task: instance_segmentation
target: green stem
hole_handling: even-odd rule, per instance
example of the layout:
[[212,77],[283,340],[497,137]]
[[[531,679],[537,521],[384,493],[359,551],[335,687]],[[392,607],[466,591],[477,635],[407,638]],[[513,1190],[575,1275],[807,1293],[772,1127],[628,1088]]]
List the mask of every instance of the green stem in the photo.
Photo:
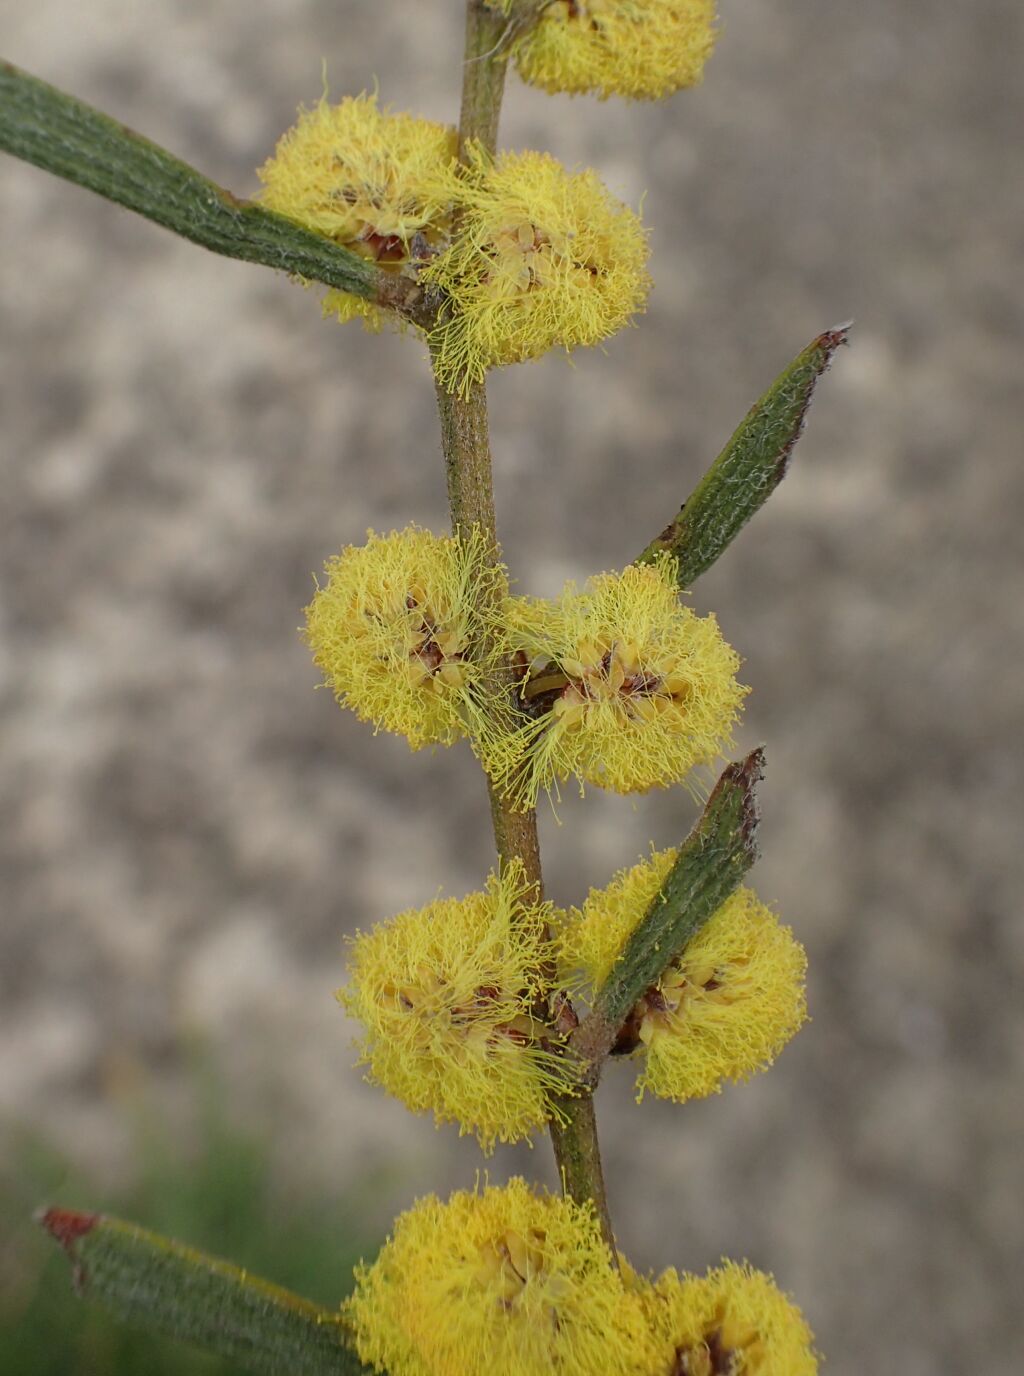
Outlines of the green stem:
[[[478,526],[487,539],[497,562],[498,552],[485,384],[473,384],[464,397],[448,392],[438,383],[437,393],[451,517],[455,532]],[[477,0],[467,0],[466,40],[459,136],[460,158],[465,162],[470,145],[494,154],[506,71],[506,57],[500,48],[510,20]],[[550,1123],[551,1137],[565,1193],[578,1202],[592,1202],[613,1256],[615,1252],[599,1150],[592,1097],[588,1089],[582,1096],[565,1099],[560,1106],[566,1120],[562,1124]],[[501,864],[519,858],[539,898],[544,892],[535,810],[517,811],[488,780],[494,836]],[[512,663],[499,666],[494,687],[500,690],[512,680]]]
[[549,1128],[565,1194],[580,1203],[591,1201],[596,1211],[603,1235],[611,1250],[613,1259],[618,1264],[612,1228],[604,1186],[593,1097],[589,1091],[583,1095],[562,1100],[560,1105],[565,1115],[564,1124],[552,1119]]
[[486,394],[484,383],[474,383],[464,398],[448,392],[439,381],[436,386],[450,509],[454,532],[468,533],[475,524],[488,535],[496,552],[497,546]]
[[507,56],[498,50],[509,23],[508,17],[490,9],[482,0],[467,0],[461,112],[459,131],[459,159],[467,162],[467,148],[473,142],[491,154],[495,153],[499,120],[504,90]]

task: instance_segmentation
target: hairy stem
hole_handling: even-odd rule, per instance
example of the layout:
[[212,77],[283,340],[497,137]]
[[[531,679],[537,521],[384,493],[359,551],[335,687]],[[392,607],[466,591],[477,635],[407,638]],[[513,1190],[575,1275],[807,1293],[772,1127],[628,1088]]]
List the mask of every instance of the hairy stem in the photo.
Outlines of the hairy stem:
[[485,385],[474,383],[464,399],[449,392],[438,381],[437,396],[441,427],[442,446],[445,460],[449,502],[454,531],[468,532],[475,524],[488,535],[496,548],[494,505]]
[[[477,525],[487,539],[496,561],[498,554],[485,384],[474,384],[463,397],[448,392],[438,383],[437,393],[452,523],[455,532]],[[506,57],[500,48],[510,20],[477,0],[467,0],[466,38],[459,136],[459,156],[464,162],[471,144],[494,154],[506,69]],[[593,1202],[605,1238],[615,1255],[597,1138],[592,1097],[589,1091],[579,1097],[567,1098],[561,1106],[566,1122],[550,1124],[552,1141],[565,1193],[578,1202]],[[516,812],[491,782],[487,782],[497,851],[502,865],[518,857],[539,898],[543,894],[543,883],[535,810]],[[512,681],[511,663],[498,667],[498,689]]]
[[462,97],[459,131],[459,159],[465,163],[469,143],[476,143],[492,155],[495,150],[506,72],[506,55],[499,51],[509,21],[504,15],[492,10],[481,0],[467,0]]
[[561,1106],[567,1116],[564,1125],[552,1119],[550,1133],[565,1192],[571,1198],[580,1203],[593,1201],[603,1235],[611,1250],[613,1259],[618,1262],[604,1187],[593,1098],[589,1091],[583,1096],[563,1099]]

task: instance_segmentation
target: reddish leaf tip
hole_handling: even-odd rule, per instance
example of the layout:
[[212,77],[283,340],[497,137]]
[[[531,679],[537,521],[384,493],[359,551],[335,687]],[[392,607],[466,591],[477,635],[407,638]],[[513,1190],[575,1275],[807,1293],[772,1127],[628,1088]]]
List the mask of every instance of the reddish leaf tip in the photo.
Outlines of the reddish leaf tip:
[[756,858],[756,837],[760,821],[760,815],[756,787],[764,777],[765,763],[765,754],[763,746],[758,746],[742,760],[730,764],[720,778],[709,800],[709,810],[718,795],[727,790],[739,789],[740,795],[740,809],[739,828],[745,845]]
[[37,1212],[36,1219],[64,1249],[70,1251],[76,1241],[90,1232],[99,1221],[100,1215],[56,1207],[50,1207]]
[[841,346],[848,344],[850,332],[855,322],[851,319],[841,323],[822,333],[816,342],[817,346],[826,349],[830,355]]
[[765,769],[765,752],[763,746],[757,746],[742,762],[740,777],[744,792],[742,831],[747,845],[756,853],[756,837],[760,822],[760,812],[756,786],[763,780]]
[[738,766],[740,779],[748,791],[763,779],[765,770],[765,746],[757,746],[750,752]]
[[712,794],[712,798],[727,789],[739,787],[745,796],[752,796],[754,788],[764,777],[765,755],[764,746],[758,746],[740,761],[736,761],[727,766],[720,777]]

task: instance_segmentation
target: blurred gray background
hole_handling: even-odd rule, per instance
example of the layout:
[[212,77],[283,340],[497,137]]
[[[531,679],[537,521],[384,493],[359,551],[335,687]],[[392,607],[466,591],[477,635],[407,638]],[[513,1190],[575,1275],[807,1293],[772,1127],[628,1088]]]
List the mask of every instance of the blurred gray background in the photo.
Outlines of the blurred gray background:
[[[651,224],[655,286],[646,318],[599,350],[504,371],[491,384],[497,496],[506,555],[523,589],[541,593],[629,559],[667,519],[760,390],[820,330],[853,315],[854,339],[824,382],[786,485],[694,593],[744,655],[750,694],[741,744],[767,743],[763,851],[755,882],[809,947],[811,1022],[770,1073],[703,1104],[632,1106],[630,1072],[612,1067],[598,1104],[620,1242],[641,1268],[749,1256],[801,1299],[832,1372],[1011,1376],[1022,1368],[1017,1287],[1024,1239],[1020,892],[1021,523],[1022,11],[1017,0],[722,3],[724,33],[702,88],[650,108],[548,98],[511,80],[502,140],[594,166]],[[316,569],[343,544],[412,520],[444,529],[444,487],[429,377],[419,343],[320,322],[317,298],[267,270],[218,259],[35,169],[0,159],[0,859],[0,1117],[34,1126],[109,1180],[130,1166],[118,1087],[140,1076],[165,1106],[181,1095],[183,1036],[199,1033],[218,1055],[233,1102],[265,1135],[282,1168],[327,1191],[381,1163],[393,1172],[377,1203],[379,1226],[420,1192],[472,1184],[479,1153],[361,1083],[332,991],[343,979],[342,935],[402,908],[479,886],[492,858],[484,791],[468,749],[416,754],[343,714],[323,691],[296,632]],[[454,118],[463,7],[454,0],[404,5],[351,0],[3,1],[2,53],[156,139],[243,195],[299,104],[319,97],[323,59],[335,98],[379,81],[383,99],[441,120]],[[691,825],[694,805],[680,789],[631,801],[594,793],[542,821],[551,896],[564,903]],[[546,1142],[497,1153],[489,1169],[554,1179]]]

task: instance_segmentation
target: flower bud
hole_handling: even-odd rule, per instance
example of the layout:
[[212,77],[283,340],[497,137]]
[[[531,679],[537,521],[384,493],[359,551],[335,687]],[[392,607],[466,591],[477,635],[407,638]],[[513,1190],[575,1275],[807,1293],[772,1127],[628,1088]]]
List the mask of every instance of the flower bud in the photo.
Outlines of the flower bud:
[[514,861],[488,883],[487,890],[459,899],[440,899],[422,909],[407,911],[354,938],[350,963],[351,983],[337,995],[348,1012],[363,1024],[362,1063],[369,1065],[369,1078],[415,1111],[432,1110],[437,1121],[457,1121],[461,1133],[475,1133],[486,1152],[498,1141],[513,1142],[544,1126],[552,1112],[552,1095],[572,1091],[569,1075],[553,1044],[556,1035],[539,1019],[552,952],[546,928],[554,909],[534,903],[521,861]]
[[699,617],[678,601],[671,560],[663,558],[655,565],[631,566],[622,572],[597,575],[582,594],[570,583],[557,602],[515,597],[506,604],[504,639],[523,667],[517,698],[518,727],[484,736],[478,747],[486,769],[516,807],[532,807],[541,789],[550,789],[570,777],[621,793],[641,792],[681,782],[694,768],[717,759],[726,748],[746,690],[735,681],[740,658],[724,640],[713,615]]
[[413,750],[429,744],[448,745],[463,736],[480,709],[483,673],[479,660],[469,658],[481,633],[481,604],[504,575],[489,559],[486,541],[476,528],[466,537],[441,537],[411,526],[383,537],[369,531],[366,545],[349,547],[325,565],[327,580],[306,609],[306,640],[339,702],[379,728],[406,736]]
[[614,95],[635,99],[658,99],[699,82],[716,38],[714,0],[553,0],[513,48],[516,64],[522,79],[549,92],[593,93],[604,99]]
[[[637,1081],[639,1100],[648,1089],[657,1096],[681,1102],[719,1092],[725,1080],[739,1082],[768,1067],[806,1019],[804,984],[807,957],[801,945],[749,888],[740,887],[725,901],[637,1004],[620,1035],[615,1052],[642,1055],[643,1067]],[[576,969],[594,990],[604,983],[633,933],[660,891],[676,859],[676,850],[665,850],[616,875],[605,889],[592,891],[580,910],[572,909],[558,934],[559,968],[565,978]]]
[[645,268],[648,252],[645,233],[638,217],[610,194],[593,171],[570,174],[553,157],[539,152],[501,153],[493,164],[480,153],[466,173],[460,193],[461,215],[457,237],[423,274],[446,292],[450,307],[429,338],[437,376],[449,391],[463,391],[492,367],[538,358],[552,348],[595,344],[623,327],[643,306],[650,283]]
[[644,1299],[622,1284],[591,1208],[531,1189],[521,1178],[513,1178],[506,1186],[453,1194],[446,1204],[430,1195],[397,1219],[391,1237],[372,1266],[358,1267],[356,1290],[343,1309],[354,1331],[359,1358],[394,1376],[552,1376],[641,1376],[654,1371],[665,1341],[657,1341],[644,1314]]

